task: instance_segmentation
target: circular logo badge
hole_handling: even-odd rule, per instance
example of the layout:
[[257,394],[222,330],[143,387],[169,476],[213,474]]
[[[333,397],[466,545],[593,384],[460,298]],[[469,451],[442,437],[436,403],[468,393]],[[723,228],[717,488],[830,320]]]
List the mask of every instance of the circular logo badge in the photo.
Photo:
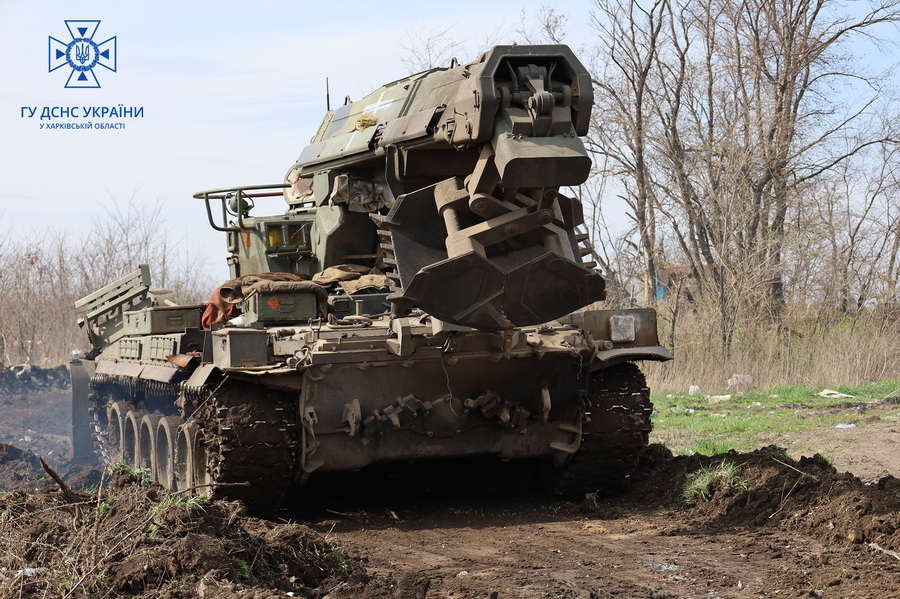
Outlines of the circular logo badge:
[[79,38],[74,40],[67,46],[66,59],[70,67],[78,71],[89,71],[97,64],[99,57],[99,50],[97,44],[89,39]]

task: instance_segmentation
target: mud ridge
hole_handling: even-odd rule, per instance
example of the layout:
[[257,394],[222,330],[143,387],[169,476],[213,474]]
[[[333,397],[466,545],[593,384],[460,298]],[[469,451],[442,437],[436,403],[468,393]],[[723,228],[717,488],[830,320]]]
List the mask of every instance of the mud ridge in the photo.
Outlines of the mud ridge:
[[5,557],[0,575],[0,598],[56,596],[89,597],[117,596],[136,597],[284,597],[289,592],[295,596],[314,597],[338,586],[352,574],[363,575],[351,558],[321,535],[302,525],[290,522],[277,523],[249,517],[242,503],[167,493],[161,486],[121,468],[114,473],[108,487],[88,492],[47,489],[34,493],[16,491],[0,494],[0,533]]

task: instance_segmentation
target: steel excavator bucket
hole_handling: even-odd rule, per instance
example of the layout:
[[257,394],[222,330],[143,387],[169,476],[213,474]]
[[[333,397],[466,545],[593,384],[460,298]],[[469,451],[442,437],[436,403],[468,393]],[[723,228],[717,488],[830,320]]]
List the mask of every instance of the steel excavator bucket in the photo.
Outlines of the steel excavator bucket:
[[398,290],[389,298],[400,308],[419,308],[443,321],[484,330],[500,330],[547,322],[604,298],[605,283],[600,274],[584,266],[571,232],[581,217],[579,204],[553,191],[547,191],[537,200],[521,195],[503,201],[486,194],[469,195],[461,178],[453,178],[400,197],[382,224],[389,232],[389,242],[382,247],[392,252],[399,279]]

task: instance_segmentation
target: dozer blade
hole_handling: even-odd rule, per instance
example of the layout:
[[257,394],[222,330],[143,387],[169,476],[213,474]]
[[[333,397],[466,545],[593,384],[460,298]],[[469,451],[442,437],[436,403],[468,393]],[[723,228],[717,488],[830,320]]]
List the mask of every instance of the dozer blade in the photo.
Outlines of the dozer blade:
[[[403,309],[419,308],[442,321],[483,330],[501,330],[547,322],[604,298],[605,283],[600,274],[554,251],[546,249],[541,241],[549,236],[557,247],[569,242],[566,231],[551,223],[533,228],[514,240],[514,248],[486,248],[478,243],[477,236],[472,238],[473,249],[450,257],[447,247],[451,236],[458,241],[467,229],[447,231],[444,218],[438,213],[432,186],[400,197],[383,224],[390,231],[396,268],[400,278],[398,290],[388,298]],[[485,234],[484,220],[471,227]],[[473,220],[471,213],[463,219]],[[566,237],[561,242],[555,237]]]

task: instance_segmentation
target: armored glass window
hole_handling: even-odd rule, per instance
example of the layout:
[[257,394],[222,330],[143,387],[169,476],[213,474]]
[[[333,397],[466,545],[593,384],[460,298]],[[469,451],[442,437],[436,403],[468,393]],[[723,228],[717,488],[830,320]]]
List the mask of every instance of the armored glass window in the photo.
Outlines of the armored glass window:
[[266,223],[266,240],[270,248],[290,248],[293,250],[305,250],[309,249],[309,241],[308,234],[310,223],[293,224],[279,223]]
[[307,234],[308,225],[287,225],[288,237],[288,245],[304,247],[308,245]]

